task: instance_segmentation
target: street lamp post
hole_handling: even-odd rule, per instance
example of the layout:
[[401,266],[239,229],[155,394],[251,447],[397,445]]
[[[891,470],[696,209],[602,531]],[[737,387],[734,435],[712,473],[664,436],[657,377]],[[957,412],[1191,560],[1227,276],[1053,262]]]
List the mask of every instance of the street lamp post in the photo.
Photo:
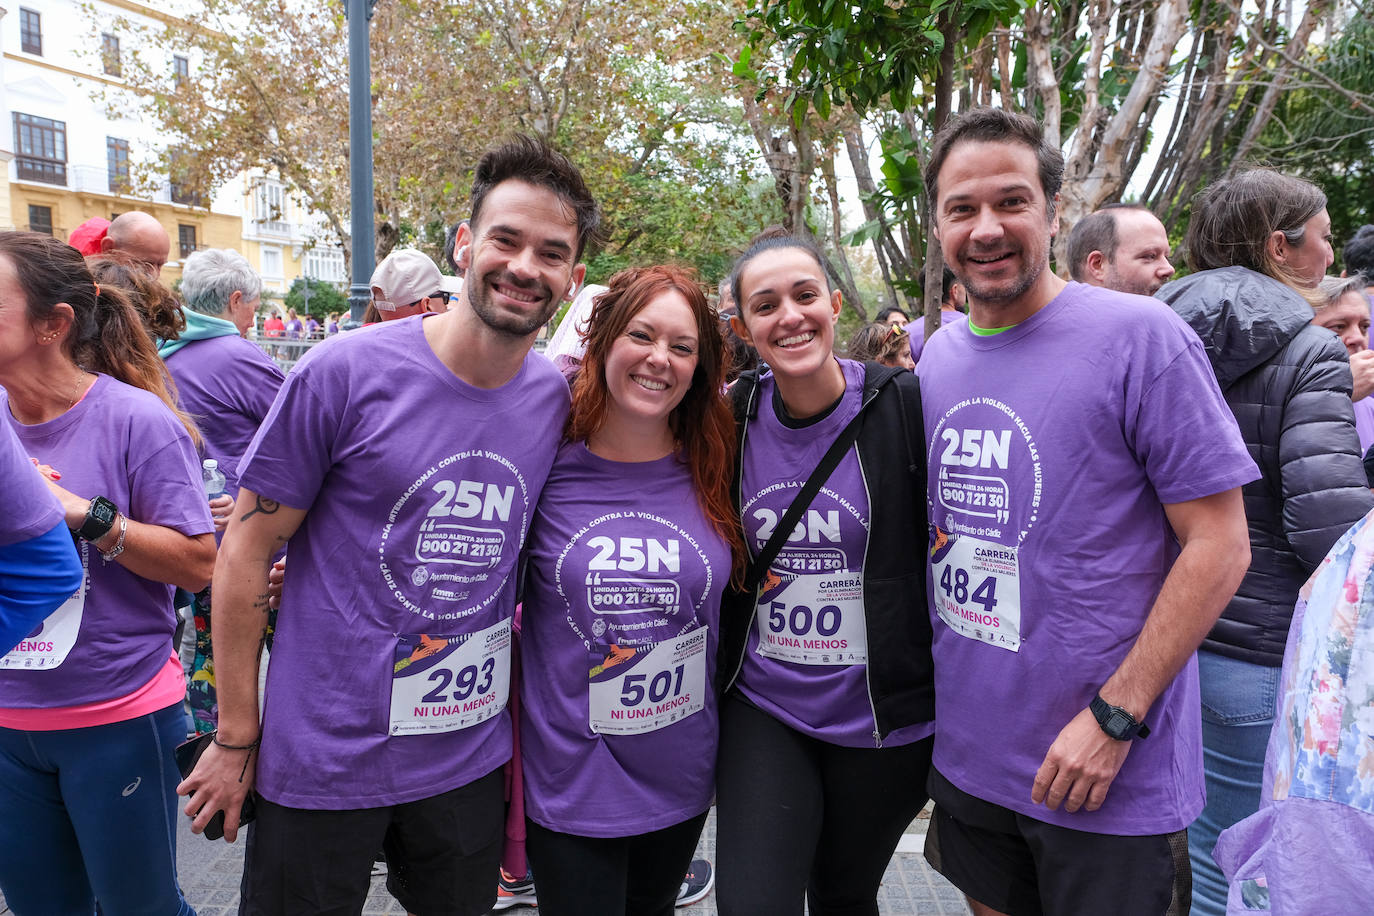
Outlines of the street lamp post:
[[344,0],[348,22],[350,111],[351,251],[352,279],[349,298],[351,318],[360,322],[370,300],[370,281],[375,265],[374,186],[373,174],[369,26],[377,0]]

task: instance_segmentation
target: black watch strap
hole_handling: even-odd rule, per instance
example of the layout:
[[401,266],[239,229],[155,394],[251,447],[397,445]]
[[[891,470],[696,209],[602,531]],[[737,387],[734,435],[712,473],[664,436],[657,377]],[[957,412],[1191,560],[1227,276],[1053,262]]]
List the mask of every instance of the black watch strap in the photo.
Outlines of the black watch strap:
[[118,509],[110,500],[102,496],[97,496],[91,500],[83,523],[75,532],[78,537],[89,542],[94,542],[105,536],[113,527],[118,515]]
[[1136,738],[1146,738],[1150,732],[1149,727],[1143,723],[1138,721],[1125,709],[1110,705],[1097,694],[1090,703],[1089,708],[1102,730],[1111,738],[1124,741]]

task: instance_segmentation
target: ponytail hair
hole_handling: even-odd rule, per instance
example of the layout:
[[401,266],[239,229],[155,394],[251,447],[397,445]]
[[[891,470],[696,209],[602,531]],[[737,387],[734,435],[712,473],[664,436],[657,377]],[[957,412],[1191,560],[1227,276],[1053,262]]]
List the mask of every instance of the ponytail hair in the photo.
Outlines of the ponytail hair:
[[36,322],[51,318],[58,303],[70,305],[74,315],[73,327],[63,342],[64,352],[82,369],[105,374],[156,395],[175,414],[199,449],[203,441],[193,421],[176,403],[173,386],[139,314],[126,292],[112,284],[98,286],[82,255],[69,245],[41,233],[10,231],[0,233],[0,255],[8,257],[24,293],[29,321]]

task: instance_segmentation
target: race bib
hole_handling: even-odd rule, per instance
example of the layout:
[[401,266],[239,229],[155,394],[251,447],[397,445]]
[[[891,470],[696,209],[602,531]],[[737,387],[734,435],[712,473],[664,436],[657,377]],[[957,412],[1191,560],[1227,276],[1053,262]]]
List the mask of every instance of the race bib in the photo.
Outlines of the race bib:
[[1018,548],[999,544],[968,535],[951,534],[936,528],[931,554],[934,598],[937,610],[944,623],[962,636],[1014,652],[1020,651],[1020,620]]
[[66,659],[77,640],[84,614],[85,599],[89,581],[88,567],[89,547],[85,540],[79,544],[83,573],[82,583],[76,592],[35,628],[31,633],[6,655],[0,658],[0,669],[49,670],[59,667]]
[[860,573],[845,573],[798,575],[759,605],[757,617],[759,635],[758,654],[777,660],[809,665],[841,665],[866,664],[867,651],[863,599],[863,582]]
[[590,670],[589,697],[589,726],[593,732],[620,735],[639,734],[657,730],[699,712],[705,707],[707,627],[699,627],[678,637],[649,646],[623,647],[612,645],[604,659]]
[[486,629],[471,634],[449,637],[425,635],[401,635],[396,646],[391,695],[389,734],[394,735],[447,732],[472,727],[500,713],[507,705],[510,680],[511,620],[506,619]]

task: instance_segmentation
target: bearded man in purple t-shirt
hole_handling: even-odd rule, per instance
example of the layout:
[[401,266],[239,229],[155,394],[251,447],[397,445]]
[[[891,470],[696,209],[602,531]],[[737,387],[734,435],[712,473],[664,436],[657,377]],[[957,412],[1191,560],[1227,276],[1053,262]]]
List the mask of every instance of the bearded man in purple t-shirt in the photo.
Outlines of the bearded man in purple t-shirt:
[[1064,281],[1047,269],[1064,162],[1033,119],[1001,110],[975,109],[956,117],[936,137],[926,175],[937,237],[970,302],[969,320],[933,334],[918,365],[930,448],[928,502],[931,533],[930,603],[936,688],[936,731],[929,791],[938,804],[925,851],[933,865],[969,896],[974,913],[1159,914],[1188,899],[1187,827],[1203,804],[1199,701],[1194,651],[1233,594],[1250,560],[1240,486],[1258,477],[1195,334],[1166,306],[1152,299]]
[[[387,854],[389,890],[410,913],[482,914],[493,905],[503,837],[503,767],[513,747],[508,701],[517,558],[562,433],[569,406],[568,387],[554,366],[530,349],[539,330],[583,280],[582,252],[600,220],[597,206],[575,166],[541,140],[519,137],[485,154],[474,171],[470,223],[458,231],[456,256],[470,279],[448,312],[407,318],[322,342],[297,363],[241,462],[239,495],[219,556],[214,637],[220,706],[219,733],[179,792],[194,793],[186,808],[198,833],[222,809],[226,839],[236,837],[242,803],[250,788],[258,792],[257,819],[245,858],[243,913],[361,911],[376,850]],[[290,558],[259,729],[257,683],[273,553],[286,543]]]

